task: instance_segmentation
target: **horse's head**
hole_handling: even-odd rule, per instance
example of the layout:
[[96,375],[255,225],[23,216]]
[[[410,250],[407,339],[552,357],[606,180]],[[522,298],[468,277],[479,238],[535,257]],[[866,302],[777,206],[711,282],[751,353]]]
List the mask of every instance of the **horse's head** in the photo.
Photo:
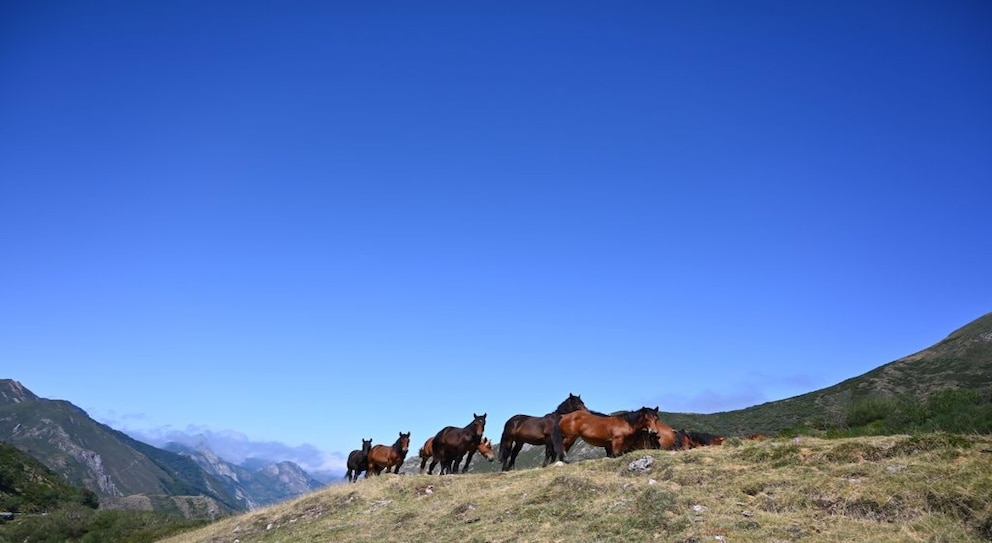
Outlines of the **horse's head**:
[[484,432],[487,414],[485,413],[480,416],[473,413],[474,419],[470,426],[472,427],[476,436],[482,436]]
[[651,434],[655,434],[659,433],[659,407],[651,408],[643,407],[637,411],[637,422],[635,427],[646,430]]
[[493,461],[495,457],[495,453],[490,439],[484,438],[480,443],[477,449],[477,451],[485,457],[489,462]]
[[410,436],[410,432],[404,433],[400,431],[399,437],[396,444],[399,448],[404,454],[408,452],[409,448]]
[[556,410],[556,413],[561,414],[577,411],[589,411],[581,399],[579,395],[574,395],[569,392],[569,397],[560,404]]
[[372,446],[372,439],[367,440],[363,439],[362,440],[362,447],[361,449],[362,453],[367,455],[370,450],[371,450]]

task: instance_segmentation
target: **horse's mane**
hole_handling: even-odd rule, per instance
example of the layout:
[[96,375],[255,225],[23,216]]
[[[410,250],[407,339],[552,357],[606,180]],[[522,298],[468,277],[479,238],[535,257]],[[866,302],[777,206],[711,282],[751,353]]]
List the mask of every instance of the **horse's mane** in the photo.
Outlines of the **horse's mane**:
[[637,423],[641,416],[640,411],[625,411],[618,414],[614,415],[624,419],[627,423],[633,426]]
[[[626,410],[615,412],[612,416],[623,418],[625,421],[633,426],[637,423],[642,415],[646,411],[653,411],[652,409],[643,407],[635,411],[628,411]],[[592,412],[592,413],[604,416],[609,416],[596,412]]]

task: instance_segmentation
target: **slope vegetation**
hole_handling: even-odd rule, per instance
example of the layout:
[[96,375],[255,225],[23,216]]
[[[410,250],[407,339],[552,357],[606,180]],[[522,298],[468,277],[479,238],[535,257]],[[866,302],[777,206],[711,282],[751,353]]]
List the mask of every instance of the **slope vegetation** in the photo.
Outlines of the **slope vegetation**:
[[833,440],[782,438],[759,442],[732,440],[727,444],[684,451],[636,451],[619,458],[586,460],[564,465],[488,474],[437,475],[385,475],[351,484],[335,485],[288,503],[217,521],[209,526],[165,540],[169,543],[260,542],[295,541],[353,543],[427,541],[442,543],[531,541],[536,542],[722,541],[745,542],[791,541],[818,542],[853,541],[899,542],[912,541],[980,542],[992,539],[992,471],[988,470],[992,437],[930,434]]

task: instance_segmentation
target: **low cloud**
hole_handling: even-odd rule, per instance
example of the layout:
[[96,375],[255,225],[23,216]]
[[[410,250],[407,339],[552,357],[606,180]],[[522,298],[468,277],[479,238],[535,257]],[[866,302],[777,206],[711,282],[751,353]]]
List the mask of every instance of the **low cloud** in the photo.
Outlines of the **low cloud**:
[[775,376],[752,372],[743,379],[718,388],[710,387],[688,393],[668,392],[654,397],[648,404],[659,405],[662,411],[706,414],[743,409],[771,401],[774,401],[813,391],[818,386],[814,378],[805,374],[798,374]]
[[[343,474],[346,470],[346,456],[342,453],[322,451],[311,444],[292,446],[279,442],[253,440],[243,433],[231,430],[216,431],[203,426],[189,425],[182,429],[166,426],[150,429],[127,429],[121,430],[137,439],[158,447],[173,442],[192,447],[196,447],[206,443],[209,448],[220,457],[227,461],[236,464],[255,463],[271,463],[290,461],[299,465],[310,474],[322,480]],[[119,428],[126,428],[129,422],[142,420],[138,414],[133,416],[117,416],[113,421],[103,421],[109,425]]]

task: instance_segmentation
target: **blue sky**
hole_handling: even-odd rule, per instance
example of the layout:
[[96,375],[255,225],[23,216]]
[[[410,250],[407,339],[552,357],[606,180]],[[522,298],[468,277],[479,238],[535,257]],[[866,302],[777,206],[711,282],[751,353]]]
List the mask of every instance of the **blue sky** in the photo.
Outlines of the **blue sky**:
[[345,454],[367,437],[386,444],[406,430],[417,445],[445,425],[468,425],[474,413],[488,413],[487,435],[496,440],[507,417],[549,412],[571,392],[601,412],[658,405],[663,411],[708,412],[738,409],[823,388],[929,346],[992,308],[992,238],[989,227],[992,133],[992,5],[986,2],[541,2],[488,4],[381,2],[22,2],[0,5],[0,371],[43,397],[67,399],[116,427],[135,432],[207,431]]

